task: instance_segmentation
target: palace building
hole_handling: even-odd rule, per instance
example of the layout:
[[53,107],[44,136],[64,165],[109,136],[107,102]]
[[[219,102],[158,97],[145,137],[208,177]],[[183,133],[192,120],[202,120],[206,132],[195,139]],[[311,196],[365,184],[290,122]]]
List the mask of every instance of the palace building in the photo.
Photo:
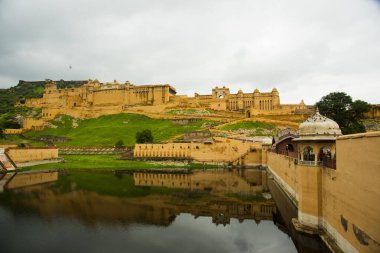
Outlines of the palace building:
[[42,98],[33,98],[25,100],[25,105],[31,107],[38,107],[42,108],[42,117],[47,120],[55,117],[60,114],[64,114],[80,118],[90,118],[104,115],[121,113],[130,107],[141,106],[156,106],[181,107],[204,108],[219,111],[230,111],[244,113],[246,117],[259,114],[295,114],[310,113],[310,108],[305,105],[303,101],[298,104],[281,104],[278,90],[275,88],[270,92],[260,92],[257,88],[251,93],[244,93],[240,89],[237,94],[232,94],[228,88],[224,87],[214,87],[210,95],[200,95],[196,93],[192,98],[186,95],[177,95],[174,87],[168,84],[146,85],[134,85],[127,81],[122,84],[116,81],[111,82],[101,83],[97,80],[90,80],[78,87],[59,89],[56,82],[51,80],[46,80],[45,89]]

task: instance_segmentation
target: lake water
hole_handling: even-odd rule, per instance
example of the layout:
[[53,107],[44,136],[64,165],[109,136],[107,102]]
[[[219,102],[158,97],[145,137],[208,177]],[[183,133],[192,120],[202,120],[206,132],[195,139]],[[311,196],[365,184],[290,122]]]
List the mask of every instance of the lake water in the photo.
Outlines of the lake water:
[[222,170],[204,171],[196,171],[192,173],[142,173],[124,174],[84,172],[60,172],[19,174],[9,181],[4,192],[0,194],[0,252],[219,252],[329,252],[319,239],[295,232],[290,225],[292,217],[296,217],[297,213],[295,207],[284,197],[283,193],[262,170],[245,170],[229,171]]

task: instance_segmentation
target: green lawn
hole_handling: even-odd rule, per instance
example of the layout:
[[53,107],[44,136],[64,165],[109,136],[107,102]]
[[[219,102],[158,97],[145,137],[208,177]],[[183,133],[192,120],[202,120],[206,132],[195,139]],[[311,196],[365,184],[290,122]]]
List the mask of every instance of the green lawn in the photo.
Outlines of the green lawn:
[[34,138],[41,135],[50,135],[62,137],[67,137],[72,140],[62,143],[56,143],[57,146],[114,146],[117,140],[123,140],[125,145],[134,145],[136,132],[146,129],[150,129],[154,137],[154,142],[160,142],[188,131],[195,131],[201,129],[204,123],[214,123],[210,121],[203,120],[185,125],[173,124],[171,120],[163,119],[153,119],[142,115],[134,114],[117,114],[104,116],[94,119],[88,119],[84,120],[74,119],[68,116],[62,116],[57,119],[50,121],[56,128],[49,128],[42,131],[34,132],[29,132],[25,134],[28,138]]
[[250,136],[260,136],[275,135],[277,130],[277,128],[272,124],[260,122],[248,121],[243,121],[238,123],[224,126],[219,129],[224,130],[236,131],[245,130],[255,130],[254,133],[250,134]]
[[147,169],[170,168],[187,168],[192,169],[207,168],[216,167],[211,165],[205,166],[201,164],[180,165],[182,166],[172,165],[160,165],[160,164],[143,161],[120,160],[117,158],[121,157],[117,155],[60,155],[65,159],[64,163],[45,164],[27,167],[25,167],[21,170],[34,170],[57,169],[106,169],[113,170],[136,169]]
[[43,142],[31,140],[25,140],[21,138],[17,135],[6,135],[4,139],[0,139],[0,144],[20,144],[24,142],[25,141],[27,141],[30,145],[38,147],[45,146],[47,145]]

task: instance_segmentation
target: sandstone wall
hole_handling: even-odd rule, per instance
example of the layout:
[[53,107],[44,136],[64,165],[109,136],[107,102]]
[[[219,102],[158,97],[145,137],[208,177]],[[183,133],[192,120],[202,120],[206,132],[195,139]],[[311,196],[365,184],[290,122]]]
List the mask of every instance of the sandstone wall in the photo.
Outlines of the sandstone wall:
[[274,174],[275,178],[280,185],[285,189],[290,197],[298,201],[299,197],[299,193],[298,188],[299,186],[298,177],[299,170],[297,170],[297,159],[274,153],[270,152],[267,152],[267,165],[270,171]]
[[45,160],[58,158],[58,149],[56,148],[12,148],[7,150],[7,153],[10,158],[16,163]]
[[24,129],[20,128],[22,129],[12,129],[6,128],[8,129],[4,129],[4,134],[20,134],[24,132]]
[[378,104],[374,105],[372,105],[371,110],[369,112],[365,113],[365,115],[367,118],[378,119],[380,118],[380,105]]
[[378,152],[380,145],[380,132],[343,136],[339,137],[336,142],[337,164],[336,170],[320,166],[307,166],[298,164],[296,159],[273,153],[268,152],[267,157],[268,168],[276,180],[288,194],[291,198],[295,198],[298,205],[298,218],[302,224],[321,228],[327,232],[345,252],[380,252],[380,246],[380,202],[380,185],[378,181],[380,177],[380,163]]
[[379,215],[380,211],[380,186],[379,182],[380,174],[380,162],[379,158],[380,136],[379,132],[344,136],[338,138],[336,143],[337,155],[337,167],[336,171],[326,168],[322,169],[322,209],[324,228],[337,239],[338,245],[346,252],[380,252],[380,219]]
[[[200,162],[221,163],[233,163],[235,162],[240,164],[244,162],[242,158],[249,154],[253,143],[244,143],[240,141],[229,140],[225,142],[203,143],[177,143],[155,144],[136,144],[134,150],[134,157],[165,157],[182,158],[193,159]],[[259,160],[261,156],[255,150],[255,154],[248,156],[246,162],[249,163],[254,163]]]
[[23,119],[23,129],[27,130],[38,129],[42,128],[44,124],[44,121],[41,119],[28,118],[30,117]]

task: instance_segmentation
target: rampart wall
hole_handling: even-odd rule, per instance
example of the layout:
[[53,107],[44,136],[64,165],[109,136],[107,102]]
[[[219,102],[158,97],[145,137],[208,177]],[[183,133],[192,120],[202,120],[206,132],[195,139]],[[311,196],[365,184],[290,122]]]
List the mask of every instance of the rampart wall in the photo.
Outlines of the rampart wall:
[[380,202],[380,185],[377,181],[380,177],[380,161],[378,155],[378,150],[380,146],[380,132],[344,136],[338,137],[336,143],[337,163],[336,170],[321,166],[307,166],[299,164],[297,160],[283,155],[268,152],[267,157],[268,169],[276,180],[298,206],[298,219],[303,225],[323,229],[336,243],[345,252],[380,252],[380,246]]
[[193,142],[189,143],[176,143],[154,144],[136,144],[134,150],[134,157],[141,158],[180,158],[196,160],[196,161],[208,163],[236,163],[242,165],[260,165],[262,156],[261,147],[260,145],[248,142],[244,142],[233,140],[227,140],[224,142],[200,143]]
[[11,148],[6,151],[8,155],[15,163],[19,163],[33,161],[38,161],[58,158],[58,149],[56,148]]

